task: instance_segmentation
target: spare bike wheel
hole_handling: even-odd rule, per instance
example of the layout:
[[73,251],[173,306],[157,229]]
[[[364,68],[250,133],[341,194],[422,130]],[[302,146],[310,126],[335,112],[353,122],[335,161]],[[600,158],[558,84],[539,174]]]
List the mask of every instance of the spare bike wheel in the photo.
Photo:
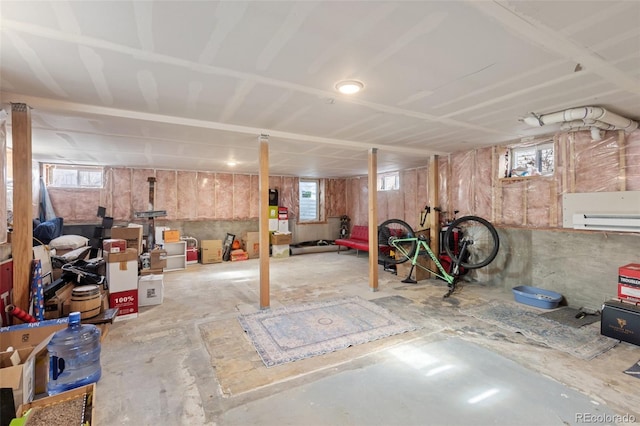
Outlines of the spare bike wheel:
[[[467,269],[477,269],[485,266],[491,263],[496,257],[499,247],[499,238],[496,230],[491,223],[481,217],[473,216],[464,216],[455,220],[449,224],[444,236],[444,248],[447,253],[452,259],[455,264],[460,260],[460,265]],[[460,259],[458,250],[462,245],[465,240],[467,243],[466,250],[467,252],[464,258]],[[458,231],[457,239],[453,234]],[[454,241],[458,242],[455,244],[450,244]]]
[[[399,219],[391,219],[382,223],[378,228],[378,261],[387,265],[392,265],[406,262],[411,260],[415,253],[417,248],[417,244],[414,232],[410,226],[405,222]],[[395,246],[391,242],[399,240]],[[408,241],[401,241],[404,239],[412,239]]]

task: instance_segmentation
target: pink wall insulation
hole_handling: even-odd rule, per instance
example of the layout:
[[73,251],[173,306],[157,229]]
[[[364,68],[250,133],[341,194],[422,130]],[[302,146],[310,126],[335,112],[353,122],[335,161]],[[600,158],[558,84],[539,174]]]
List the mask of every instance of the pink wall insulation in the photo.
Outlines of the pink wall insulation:
[[[149,211],[149,177],[155,177],[155,196],[153,210],[167,210],[166,220],[237,220],[256,219],[259,215],[259,179],[257,175],[142,169],[114,168],[105,170],[105,188],[101,190],[48,188],[57,215],[64,218],[65,223],[96,223],[97,206],[107,207],[107,214],[113,216],[116,221],[135,221],[134,212]],[[298,187],[298,177],[269,176],[270,188],[278,189],[280,205],[289,208],[290,217],[297,217],[298,211],[297,199]],[[342,215],[346,210],[345,179],[325,179],[325,189],[327,196],[327,217],[335,217]]]
[[327,179],[325,185],[326,194],[334,194],[330,197],[326,197],[326,203],[327,217],[339,217],[346,214],[346,205],[347,201],[346,194],[346,179]]
[[[495,146],[438,157],[439,205],[446,211],[460,210],[458,216],[472,214],[486,218],[498,225],[544,228],[557,228],[562,226],[562,194],[576,192],[640,191],[640,129],[629,134],[619,131],[606,132],[602,140],[593,142],[590,132],[586,131],[559,134],[554,138],[555,156],[555,173],[551,176],[504,178],[504,170],[498,170],[498,157],[503,156],[506,148]],[[382,191],[378,193],[378,217],[380,222],[390,218],[404,219],[415,229],[418,215],[428,200],[427,183],[429,166],[420,169],[403,171],[400,191]],[[347,179],[348,211],[352,224],[368,224],[367,199],[367,177],[358,177]],[[419,177],[416,183],[412,173]]]
[[625,148],[625,157],[626,161],[624,171],[625,169],[625,174],[626,190],[631,191],[640,191],[640,131],[635,131],[629,135]]
[[[545,228],[559,228],[562,224],[562,194],[570,192],[640,191],[640,129],[628,135],[617,131],[606,133],[601,141],[593,141],[588,131],[558,134],[553,138],[555,150],[555,173],[551,176],[505,178],[498,165],[507,147],[495,146],[438,157],[439,205],[445,211],[460,210],[458,215],[475,214],[486,218],[499,225]],[[49,192],[57,215],[64,218],[66,223],[96,222],[96,208],[102,204],[117,221],[132,221],[134,212],[148,210],[148,176],[157,177],[155,210],[167,210],[167,220],[231,220],[254,219],[259,215],[259,180],[257,175],[141,169],[115,168],[106,170],[106,188],[102,190],[74,190],[50,188]],[[401,218],[418,230],[420,212],[429,202],[428,186],[429,164],[422,168],[402,170],[400,174],[401,190],[377,192],[379,222],[391,218]],[[324,179],[326,216],[330,217],[349,216],[352,224],[368,225],[368,180],[366,176],[345,179]],[[298,177],[269,176],[269,187],[279,189],[280,206],[288,206],[292,219],[298,216]]]

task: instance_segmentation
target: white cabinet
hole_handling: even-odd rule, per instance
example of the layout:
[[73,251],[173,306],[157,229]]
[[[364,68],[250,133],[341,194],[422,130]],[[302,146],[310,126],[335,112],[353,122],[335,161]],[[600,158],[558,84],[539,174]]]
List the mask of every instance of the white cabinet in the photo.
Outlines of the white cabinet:
[[165,272],[180,270],[186,269],[186,255],[187,241],[177,241],[179,242],[165,243],[163,248],[167,251],[166,261],[166,265],[164,269]]

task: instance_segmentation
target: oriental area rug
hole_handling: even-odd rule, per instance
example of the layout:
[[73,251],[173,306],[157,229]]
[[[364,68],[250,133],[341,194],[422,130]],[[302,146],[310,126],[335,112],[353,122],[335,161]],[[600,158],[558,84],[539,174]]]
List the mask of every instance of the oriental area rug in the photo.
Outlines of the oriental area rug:
[[617,345],[619,341],[600,334],[599,324],[586,325],[578,328],[560,323],[541,315],[539,310],[530,309],[521,304],[494,301],[462,310],[464,314],[469,315],[506,330],[522,334],[526,337],[553,348],[567,353],[581,359],[589,360],[603,353]]
[[290,306],[243,315],[238,317],[241,326],[248,336],[265,365],[271,367],[290,362],[331,352],[413,330],[418,328],[382,307],[359,297],[350,297],[338,299]]

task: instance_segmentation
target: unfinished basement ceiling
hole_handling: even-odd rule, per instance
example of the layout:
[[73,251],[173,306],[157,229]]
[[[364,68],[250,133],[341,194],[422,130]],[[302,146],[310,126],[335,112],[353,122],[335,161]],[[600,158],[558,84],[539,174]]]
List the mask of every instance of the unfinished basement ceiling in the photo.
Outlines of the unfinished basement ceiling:
[[[1,1],[1,105],[10,116],[10,103],[25,103],[32,107],[33,158],[40,162],[247,173],[258,173],[258,135],[269,134],[271,175],[342,177],[366,174],[368,149],[377,148],[379,172],[425,166],[430,156],[504,143],[558,130],[560,125],[532,128],[521,120],[532,113],[544,114],[575,107],[597,105],[636,121],[640,118],[640,1],[371,1],[222,1]],[[348,97],[335,91],[337,81],[355,78],[366,85],[360,93]],[[230,159],[238,163],[233,169],[225,164]]]

